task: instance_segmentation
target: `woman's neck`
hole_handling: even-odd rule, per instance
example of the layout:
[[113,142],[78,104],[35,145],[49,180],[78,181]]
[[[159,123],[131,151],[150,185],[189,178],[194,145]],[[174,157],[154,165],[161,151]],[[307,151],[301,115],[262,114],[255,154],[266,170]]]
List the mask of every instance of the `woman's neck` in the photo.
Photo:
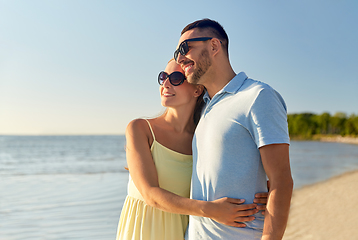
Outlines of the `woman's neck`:
[[162,115],[163,119],[168,125],[172,126],[175,131],[179,133],[188,132],[193,133],[195,129],[195,126],[193,116],[193,111],[188,111],[188,109],[184,109],[184,108],[180,109],[168,108],[166,112]]

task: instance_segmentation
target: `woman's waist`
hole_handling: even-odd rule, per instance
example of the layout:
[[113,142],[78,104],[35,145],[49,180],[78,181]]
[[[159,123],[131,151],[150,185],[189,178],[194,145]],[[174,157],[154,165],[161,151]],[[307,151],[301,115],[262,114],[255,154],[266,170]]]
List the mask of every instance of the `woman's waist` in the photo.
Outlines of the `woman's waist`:
[[145,201],[138,189],[136,187],[133,181],[131,179],[128,184],[128,196],[132,197],[133,198],[141,200],[145,202]]

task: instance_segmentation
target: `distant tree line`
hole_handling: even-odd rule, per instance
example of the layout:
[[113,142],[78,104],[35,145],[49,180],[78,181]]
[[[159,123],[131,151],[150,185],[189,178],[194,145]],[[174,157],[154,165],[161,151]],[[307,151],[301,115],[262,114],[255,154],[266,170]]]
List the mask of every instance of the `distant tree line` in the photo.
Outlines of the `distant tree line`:
[[339,112],[333,115],[326,112],[319,115],[311,113],[288,114],[288,123],[289,133],[291,138],[302,139],[311,139],[315,136],[320,135],[338,135],[345,136],[358,137],[358,115],[353,114],[348,117],[345,113]]

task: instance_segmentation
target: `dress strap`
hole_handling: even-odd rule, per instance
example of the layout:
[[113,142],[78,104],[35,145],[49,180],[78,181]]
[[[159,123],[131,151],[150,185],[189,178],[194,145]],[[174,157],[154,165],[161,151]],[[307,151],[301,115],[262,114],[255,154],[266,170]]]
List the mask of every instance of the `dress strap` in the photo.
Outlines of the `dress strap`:
[[153,137],[153,141],[157,141],[155,140],[155,136],[150,123],[147,119],[143,119],[146,120],[148,124]]

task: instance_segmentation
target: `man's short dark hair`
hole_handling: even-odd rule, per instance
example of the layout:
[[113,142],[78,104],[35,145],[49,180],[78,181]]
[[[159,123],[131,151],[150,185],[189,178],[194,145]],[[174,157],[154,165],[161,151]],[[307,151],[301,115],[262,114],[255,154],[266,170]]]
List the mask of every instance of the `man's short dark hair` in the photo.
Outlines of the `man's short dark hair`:
[[206,18],[204,19],[195,21],[195,22],[189,24],[182,30],[181,35],[190,30],[197,28],[201,31],[206,30],[210,31],[213,35],[210,37],[214,37],[219,39],[222,43],[228,57],[228,48],[229,40],[227,35],[223,27],[217,22],[213,20]]

